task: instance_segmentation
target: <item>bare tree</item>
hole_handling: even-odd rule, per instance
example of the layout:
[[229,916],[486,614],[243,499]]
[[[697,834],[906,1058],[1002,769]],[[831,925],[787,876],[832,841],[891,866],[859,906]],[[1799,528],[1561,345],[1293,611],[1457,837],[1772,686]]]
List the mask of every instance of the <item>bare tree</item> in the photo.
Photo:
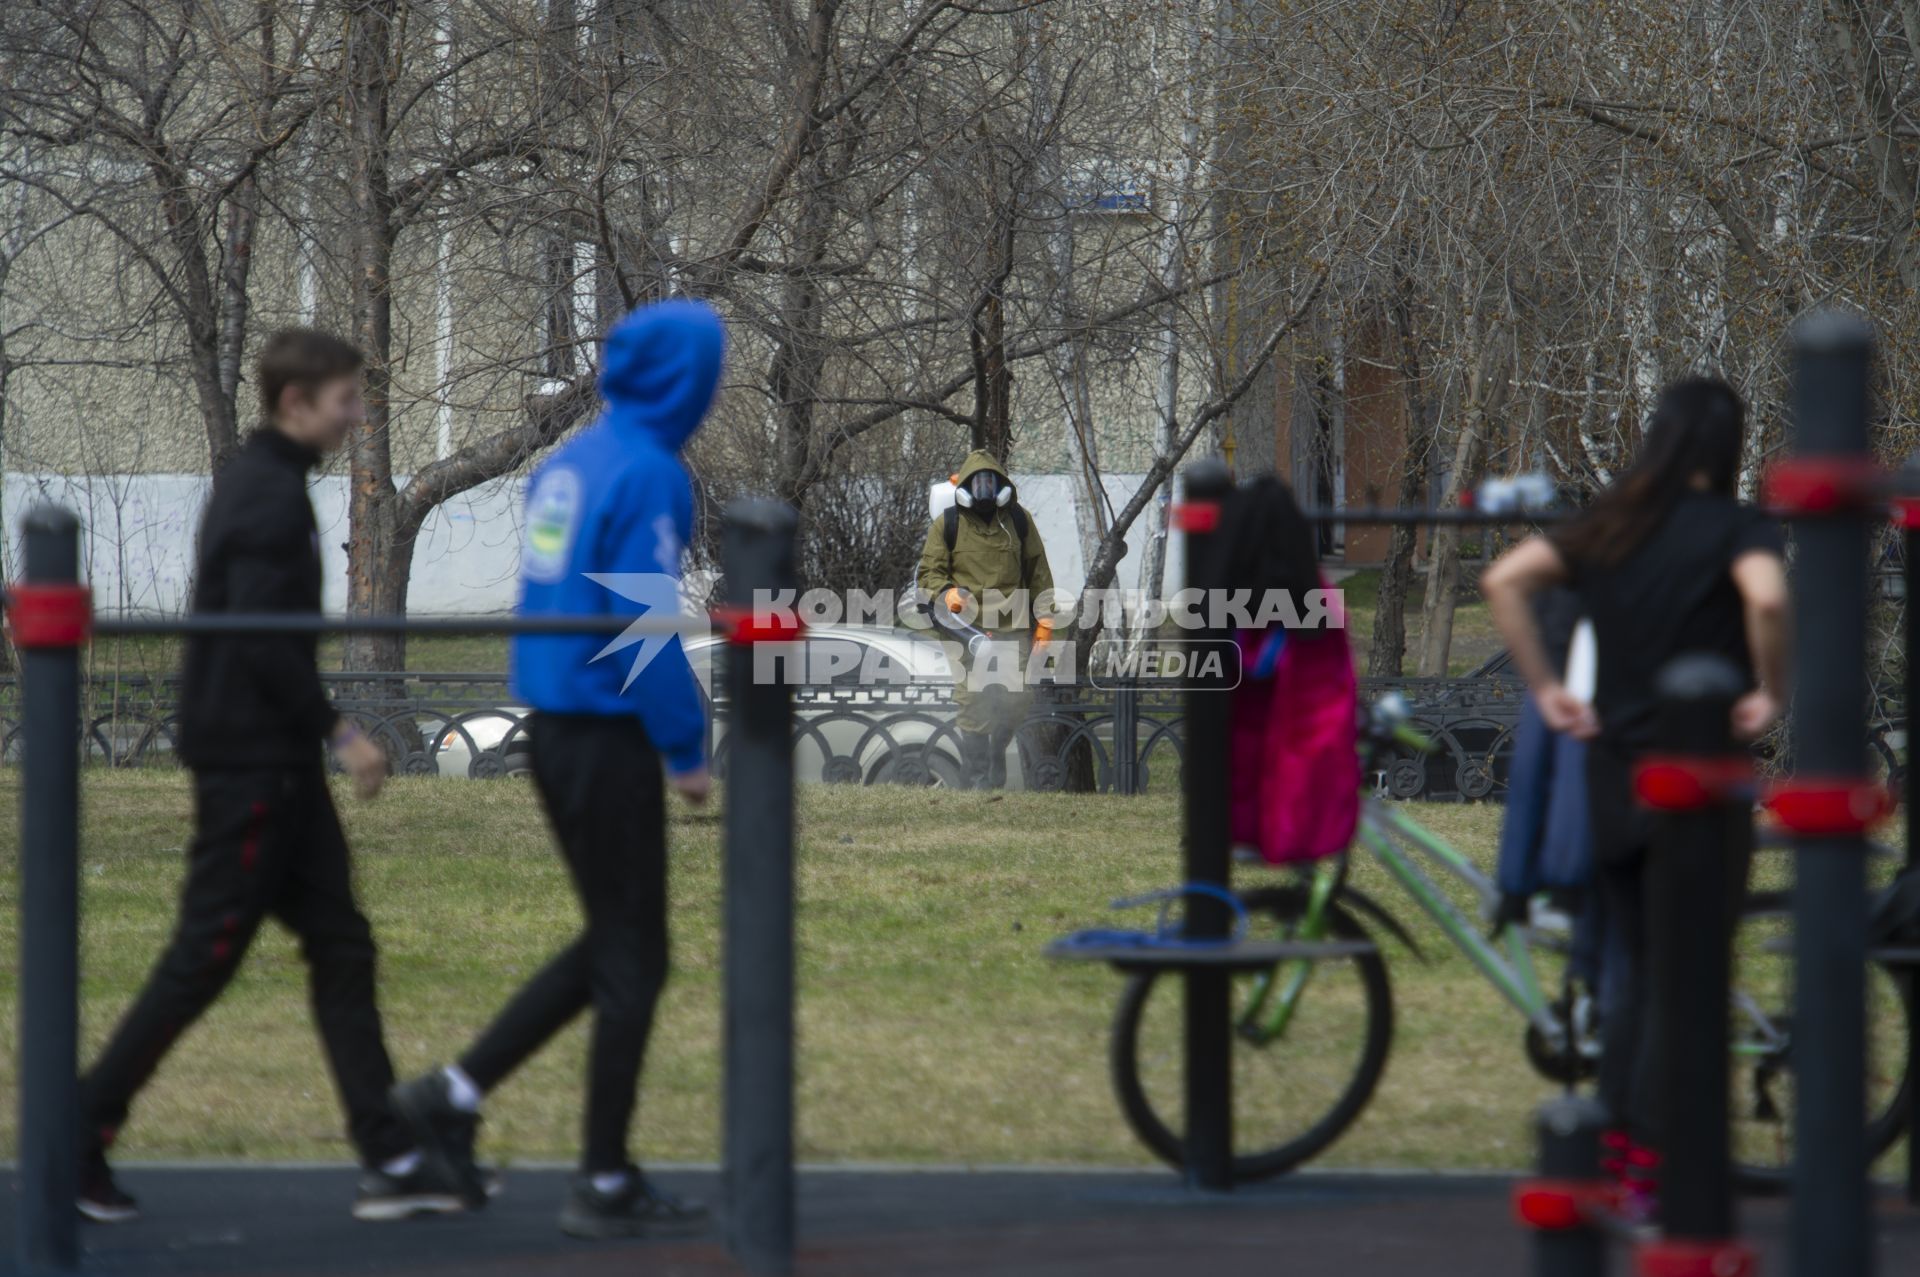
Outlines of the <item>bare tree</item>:
[[[1404,269],[1396,278],[1391,303],[1393,332],[1399,355],[1398,369],[1405,398],[1406,427],[1401,450],[1396,504],[1403,509],[1421,506],[1427,492],[1434,438],[1433,405],[1429,395],[1414,314],[1413,282]],[[1408,523],[1394,526],[1380,582],[1367,671],[1373,677],[1400,677],[1403,671],[1406,642],[1405,603],[1412,577],[1418,529]]]
[[304,129],[317,104],[310,67],[321,8],[272,0],[210,8],[191,0],[86,0],[77,4],[8,6],[0,24],[0,133],[13,143],[0,179],[30,188],[55,205],[106,228],[127,260],[146,275],[150,291],[146,304],[168,316],[180,335],[184,367],[199,403],[210,461],[216,467],[237,442],[240,414],[238,395],[252,306],[252,268],[263,214],[272,194],[266,170]]

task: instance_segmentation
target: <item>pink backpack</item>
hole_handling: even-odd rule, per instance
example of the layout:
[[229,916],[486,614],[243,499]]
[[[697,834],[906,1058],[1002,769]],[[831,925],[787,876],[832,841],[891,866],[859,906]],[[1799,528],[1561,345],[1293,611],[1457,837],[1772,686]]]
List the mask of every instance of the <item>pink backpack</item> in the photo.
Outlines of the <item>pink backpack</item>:
[[1245,672],[1233,696],[1229,746],[1231,762],[1230,836],[1236,844],[1251,845],[1271,864],[1313,860],[1345,850],[1359,821],[1361,776],[1357,748],[1357,683],[1345,628],[1289,631],[1270,677],[1253,677],[1262,644],[1280,639],[1280,633],[1241,631],[1237,636]]

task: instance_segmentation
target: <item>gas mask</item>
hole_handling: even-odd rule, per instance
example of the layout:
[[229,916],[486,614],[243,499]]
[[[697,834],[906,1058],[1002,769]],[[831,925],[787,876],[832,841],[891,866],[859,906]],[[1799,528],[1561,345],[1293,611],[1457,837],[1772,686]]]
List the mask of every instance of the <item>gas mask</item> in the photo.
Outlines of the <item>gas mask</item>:
[[983,469],[974,472],[963,484],[956,487],[955,500],[960,507],[982,518],[988,518],[998,509],[1006,506],[1012,498],[1013,486],[1004,476],[990,469]]

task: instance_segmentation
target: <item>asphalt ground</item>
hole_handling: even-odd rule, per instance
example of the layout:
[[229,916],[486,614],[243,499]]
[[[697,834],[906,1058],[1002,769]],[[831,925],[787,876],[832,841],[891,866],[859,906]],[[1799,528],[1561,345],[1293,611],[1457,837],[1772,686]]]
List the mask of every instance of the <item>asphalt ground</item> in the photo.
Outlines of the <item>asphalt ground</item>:
[[[1254,1274],[1300,1277],[1472,1277],[1531,1273],[1527,1238],[1511,1219],[1509,1178],[1493,1176],[1306,1173],[1221,1196],[1193,1194],[1167,1174],[1028,1170],[911,1170],[876,1168],[804,1170],[799,1179],[800,1242],[797,1271],[809,1277],[936,1275],[1155,1277]],[[97,1274],[202,1274],[307,1277],[340,1274],[643,1274],[653,1277],[734,1273],[720,1234],[689,1241],[584,1243],[562,1237],[554,1222],[568,1177],[558,1168],[510,1170],[504,1193],[480,1214],[381,1224],[359,1224],[347,1214],[356,1173],[349,1167],[171,1166],[125,1166],[121,1182],[142,1201],[143,1218],[127,1225],[83,1227],[83,1272]],[[1920,1214],[1887,1193],[1877,1211],[1881,1277],[1920,1277]],[[1743,1230],[1761,1254],[1761,1274],[1788,1274],[1786,1202],[1744,1203]],[[712,1201],[719,1176],[710,1170],[671,1170],[658,1176],[668,1186]],[[0,1262],[13,1268],[12,1209],[0,1223]],[[1628,1253],[1619,1248],[1612,1270],[1624,1276],[1633,1270]]]

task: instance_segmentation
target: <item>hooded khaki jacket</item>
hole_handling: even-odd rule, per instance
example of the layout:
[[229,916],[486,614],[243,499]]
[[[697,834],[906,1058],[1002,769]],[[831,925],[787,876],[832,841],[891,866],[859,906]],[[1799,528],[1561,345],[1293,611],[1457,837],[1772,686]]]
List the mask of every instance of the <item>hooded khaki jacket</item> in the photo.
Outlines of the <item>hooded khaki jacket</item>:
[[[1020,533],[1008,505],[983,518],[965,509],[960,510],[953,550],[949,554],[944,533],[945,515],[932,520],[918,568],[917,585],[928,594],[937,598],[955,584],[984,602],[991,590],[1009,595],[1023,587],[1029,591],[1030,608],[1054,588],[1042,539],[1030,516],[1023,565]],[[955,480],[961,487],[977,472],[986,468],[1006,477],[1005,469],[987,451],[977,450],[968,455]]]

